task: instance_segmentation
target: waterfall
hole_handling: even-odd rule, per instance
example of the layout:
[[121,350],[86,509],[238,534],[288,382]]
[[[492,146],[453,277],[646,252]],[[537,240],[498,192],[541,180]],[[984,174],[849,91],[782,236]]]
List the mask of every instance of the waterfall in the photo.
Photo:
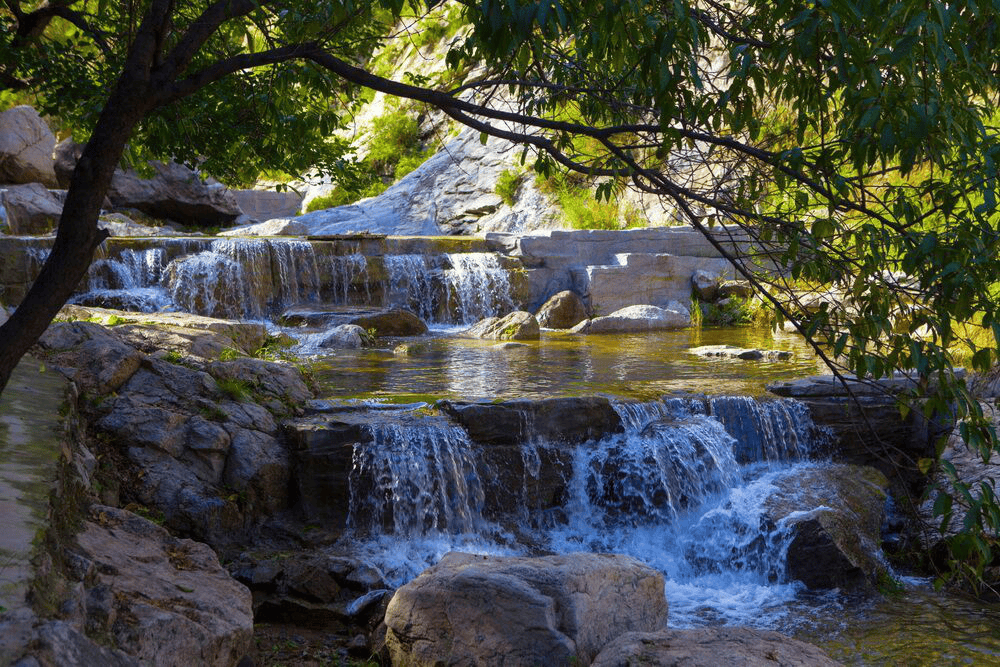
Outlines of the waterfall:
[[772,462],[802,460],[810,454],[812,448],[818,446],[817,439],[821,438],[811,420],[807,407],[802,403],[789,399],[774,400],[761,402],[746,396],[727,396],[714,398],[710,402],[710,412],[739,443],[736,456],[741,463],[760,461]]
[[443,255],[406,254],[385,256],[385,264],[388,275],[387,298],[389,305],[410,309],[426,321],[444,324],[471,324],[486,317],[501,315],[516,309],[508,274],[493,253],[450,253]]
[[142,312],[153,312],[167,308],[172,303],[166,290],[159,286],[164,267],[165,251],[161,248],[137,250],[125,248],[117,256],[95,259],[88,271],[87,277],[88,293],[73,298],[72,302]]
[[792,400],[759,402],[747,397],[671,398],[643,403],[621,401],[614,404],[626,432],[572,445],[530,438],[513,446],[476,446],[462,429],[443,418],[387,418],[382,410],[367,423],[372,442],[355,445],[350,480],[350,547],[383,568],[395,584],[403,583],[451,549],[514,554],[588,551],[630,554],[665,573],[673,626],[753,622],[758,625],[780,622],[803,585],[784,581],[784,561],[791,535],[785,524],[768,519],[767,501],[783,483],[811,464],[802,460],[815,450],[815,430],[804,407]]
[[383,422],[367,424],[372,437],[371,444],[355,445],[350,481],[351,488],[348,525],[359,534],[387,531],[398,536],[419,537],[435,533],[456,534],[481,532],[486,526],[482,513],[485,499],[471,445],[464,430],[441,420],[427,419],[414,424]]

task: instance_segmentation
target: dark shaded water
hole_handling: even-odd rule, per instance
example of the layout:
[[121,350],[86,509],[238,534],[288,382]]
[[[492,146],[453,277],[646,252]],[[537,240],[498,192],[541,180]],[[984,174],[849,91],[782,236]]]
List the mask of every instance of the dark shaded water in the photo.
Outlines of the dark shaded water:
[[0,398],[0,607],[9,610],[24,606],[25,585],[30,575],[29,561],[36,533],[45,525],[48,507],[48,497],[55,475],[55,465],[59,455],[59,409],[63,402],[66,383],[63,377],[54,371],[46,371],[38,361],[25,357],[18,366]]

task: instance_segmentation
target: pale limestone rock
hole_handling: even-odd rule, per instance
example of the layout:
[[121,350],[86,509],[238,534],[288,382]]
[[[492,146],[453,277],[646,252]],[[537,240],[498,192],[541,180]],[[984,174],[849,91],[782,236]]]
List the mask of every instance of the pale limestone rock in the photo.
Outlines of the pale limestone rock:
[[263,222],[237,227],[222,231],[217,235],[228,237],[255,236],[303,236],[309,233],[309,228],[298,220],[282,218],[274,218]]
[[835,667],[841,664],[831,659],[819,648],[772,631],[735,627],[712,627],[682,630],[672,629],[649,633],[631,632],[623,635],[608,644],[594,660],[591,667],[630,667],[638,665],[653,667],[716,667],[723,665],[735,667]]
[[582,553],[534,558],[497,557],[450,553],[443,560],[397,591],[386,611],[387,643],[394,664],[422,665],[528,665],[567,664],[574,658],[587,665],[608,641],[628,631],[654,631],[666,625],[667,607],[662,574],[628,556]]
[[55,138],[51,131],[35,109],[26,105],[21,105],[0,113],[0,182],[17,184],[38,183],[50,187],[58,187],[53,164],[53,150],[55,146]]
[[122,213],[110,213],[99,216],[98,227],[108,232],[111,237],[140,237],[163,236],[178,236],[182,234],[165,226],[151,226],[138,223]]
[[718,290],[721,279],[717,273],[711,271],[700,269],[696,269],[691,277],[691,284],[693,293],[700,301],[707,302],[711,302],[715,300],[718,294]]
[[7,187],[2,196],[2,204],[5,211],[8,230],[11,235],[40,235],[52,232],[56,227],[62,212],[62,203],[44,186],[38,183]]
[[538,340],[540,335],[538,320],[532,314],[524,311],[516,311],[502,317],[492,317],[482,320],[466,331],[465,335],[475,338],[502,340]]
[[356,349],[362,347],[366,333],[365,329],[355,324],[345,324],[336,326],[329,330],[323,340],[319,343],[319,347],[327,348]]
[[691,325],[690,314],[684,306],[676,302],[671,302],[664,308],[648,305],[637,305],[623,308],[606,316],[586,320],[571,329],[572,333],[590,334],[601,333],[631,333],[685,328]]
[[698,356],[709,358],[723,358],[758,361],[783,361],[792,358],[792,352],[781,350],[763,350],[751,348],[744,348],[728,345],[708,345],[688,349],[688,353]]

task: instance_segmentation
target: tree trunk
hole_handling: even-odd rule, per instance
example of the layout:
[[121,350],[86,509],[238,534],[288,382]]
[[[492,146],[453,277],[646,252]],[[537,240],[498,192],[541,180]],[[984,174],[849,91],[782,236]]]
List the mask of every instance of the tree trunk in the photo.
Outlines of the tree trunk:
[[107,235],[97,225],[101,207],[126,144],[135,126],[149,110],[145,103],[147,87],[125,72],[112,96],[104,108],[92,135],[76,167],[69,187],[52,250],[30,290],[6,323],[0,326],[0,394],[4,389],[21,357],[32,347],[70,297],[87,272],[96,249]]

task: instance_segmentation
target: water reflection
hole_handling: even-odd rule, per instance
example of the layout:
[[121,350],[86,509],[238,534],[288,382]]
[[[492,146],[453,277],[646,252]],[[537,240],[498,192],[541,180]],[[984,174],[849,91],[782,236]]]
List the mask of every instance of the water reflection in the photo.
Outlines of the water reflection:
[[905,665],[909,667],[948,665],[1000,665],[1000,605],[990,605],[960,594],[934,591],[927,583],[910,581],[902,594],[857,601],[842,613],[821,619],[798,633],[798,638],[820,645],[830,656],[846,665]]
[[14,372],[10,381],[0,397],[0,515],[2,522],[0,533],[0,609],[14,609],[25,605],[25,585],[30,575],[29,560],[35,533],[46,524],[48,496],[55,473],[55,463],[59,454],[59,408],[63,401],[65,380],[53,371],[43,372],[39,362],[25,356]]
[[[768,382],[822,372],[822,367],[801,339],[785,334],[742,328],[670,331],[644,334],[579,336],[543,331],[542,340],[511,344],[461,338],[442,331],[420,339],[406,339],[394,354],[389,350],[342,350],[319,358],[317,377],[329,397],[443,397],[469,399],[530,398],[565,395],[605,394],[642,399],[651,399],[675,391],[760,395]],[[780,362],[761,362],[695,357],[686,351],[693,347],[718,344],[793,351],[792,359]]]

